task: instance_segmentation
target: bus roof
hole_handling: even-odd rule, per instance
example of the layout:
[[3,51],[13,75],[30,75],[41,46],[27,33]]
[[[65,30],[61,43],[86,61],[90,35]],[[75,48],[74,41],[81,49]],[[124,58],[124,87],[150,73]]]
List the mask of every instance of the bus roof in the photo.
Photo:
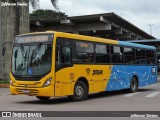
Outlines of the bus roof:
[[77,37],[83,40],[86,40],[94,42],[97,41],[95,42],[109,43],[109,44],[122,45],[127,47],[127,46],[131,47],[135,47],[140,48],[149,49],[156,50],[156,48],[152,46],[138,44],[136,43],[131,43],[131,41],[125,42],[127,41],[120,41],[108,39],[103,38],[99,38],[90,36],[81,35],[69,33],[62,32],[52,31],[48,31],[44,32],[36,32],[24,34],[18,35],[17,36],[29,35],[36,34],[43,34],[52,33],[59,34],[66,37],[69,35],[69,37],[74,38],[77,36],[79,36]]
[[127,42],[140,43],[147,43],[160,42],[160,39],[153,39],[149,40],[133,40]]

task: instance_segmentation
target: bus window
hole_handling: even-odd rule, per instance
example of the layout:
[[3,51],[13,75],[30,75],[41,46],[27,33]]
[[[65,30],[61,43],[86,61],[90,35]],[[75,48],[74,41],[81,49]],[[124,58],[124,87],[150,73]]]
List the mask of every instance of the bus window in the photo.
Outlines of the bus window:
[[111,52],[112,51],[111,55],[112,53],[112,63],[124,63],[124,61],[122,53],[122,48],[118,46],[114,46],[110,48],[112,48]]
[[62,51],[61,58],[61,63],[66,64],[70,64],[71,62],[71,49],[68,47],[62,47],[61,53]]
[[109,46],[98,44],[96,44],[96,49],[95,47],[96,55],[96,63],[110,63],[110,60],[109,53],[107,53],[107,47]]
[[136,49],[136,64],[138,64],[145,65],[146,63],[145,50],[141,49]]
[[147,60],[147,64],[155,64],[154,57],[154,51],[151,51],[147,50],[146,53]]
[[80,62],[94,62],[94,48],[93,43],[83,42],[76,42],[76,46],[77,56],[77,61]]
[[135,62],[135,52],[133,48],[124,48],[124,51],[125,63],[130,64],[134,64]]
[[56,47],[56,65],[59,66],[60,64],[60,52],[59,47]]

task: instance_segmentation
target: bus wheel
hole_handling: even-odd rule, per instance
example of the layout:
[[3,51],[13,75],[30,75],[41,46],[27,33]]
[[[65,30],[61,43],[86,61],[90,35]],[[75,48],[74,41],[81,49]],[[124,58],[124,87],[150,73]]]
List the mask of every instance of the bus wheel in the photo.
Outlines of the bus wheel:
[[49,100],[50,97],[39,96],[35,96],[40,100],[45,101]]
[[130,92],[132,92],[133,93],[138,91],[138,80],[134,77],[132,77],[130,84]]
[[86,84],[82,81],[77,81],[77,83],[75,85],[74,90],[74,94],[71,96],[69,96],[69,100],[70,99],[74,101],[80,101],[86,99],[88,96],[88,89]]

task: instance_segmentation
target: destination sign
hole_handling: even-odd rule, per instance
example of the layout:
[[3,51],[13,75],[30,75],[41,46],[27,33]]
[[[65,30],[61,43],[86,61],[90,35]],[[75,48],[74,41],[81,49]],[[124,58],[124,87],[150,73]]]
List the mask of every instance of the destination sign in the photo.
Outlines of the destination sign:
[[53,35],[44,34],[42,35],[30,35],[20,36],[16,37],[15,42],[16,43],[24,43],[37,42],[43,42],[52,41],[53,39]]

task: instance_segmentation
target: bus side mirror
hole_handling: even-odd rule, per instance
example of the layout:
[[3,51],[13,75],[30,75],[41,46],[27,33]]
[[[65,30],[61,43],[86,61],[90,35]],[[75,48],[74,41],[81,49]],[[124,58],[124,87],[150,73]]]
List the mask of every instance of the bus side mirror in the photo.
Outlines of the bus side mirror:
[[15,60],[17,58],[18,50],[16,50],[14,56]]
[[2,52],[2,56],[6,55],[5,54],[5,47],[3,47]]

